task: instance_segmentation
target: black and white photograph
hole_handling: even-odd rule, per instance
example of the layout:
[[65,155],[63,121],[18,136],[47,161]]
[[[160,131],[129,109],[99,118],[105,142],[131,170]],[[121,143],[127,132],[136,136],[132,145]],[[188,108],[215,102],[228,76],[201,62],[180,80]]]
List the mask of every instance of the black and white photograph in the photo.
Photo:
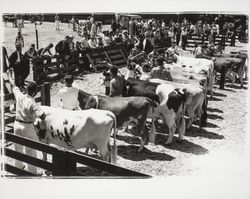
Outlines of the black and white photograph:
[[[229,9],[217,7],[228,3],[211,1],[215,4],[210,8],[197,3],[197,8],[186,3],[165,1],[159,1],[159,5],[154,8],[158,1],[145,1],[145,10],[142,2],[136,3],[132,1],[122,2],[123,8],[117,1],[112,9],[113,0],[103,4],[95,2],[88,8],[91,2],[76,1],[83,9],[63,0],[60,6],[54,2],[51,10],[43,3],[41,8],[32,9],[31,4],[24,9],[5,7],[1,12],[1,139],[0,198],[8,198],[8,192],[13,192],[7,182],[13,182],[15,189],[21,191],[19,185],[24,179],[31,188],[24,193],[9,193],[9,198],[28,196],[34,186],[33,182],[47,181],[41,185],[49,191],[51,182],[58,180],[57,187],[66,181],[67,187],[72,183],[71,190],[77,183],[77,188],[88,185],[86,192],[99,192],[98,198],[115,194],[111,197],[134,197],[209,198],[248,198],[250,194],[246,187],[250,183],[249,169],[248,114],[249,14],[246,2],[240,1],[242,7],[234,7],[235,3],[228,2]],[[139,190],[128,194],[130,186],[134,190],[137,185]],[[84,197],[72,192],[72,196]],[[195,5],[196,0],[191,0],[190,4]],[[142,183],[151,184],[144,187]],[[119,186],[116,192],[111,191]]]

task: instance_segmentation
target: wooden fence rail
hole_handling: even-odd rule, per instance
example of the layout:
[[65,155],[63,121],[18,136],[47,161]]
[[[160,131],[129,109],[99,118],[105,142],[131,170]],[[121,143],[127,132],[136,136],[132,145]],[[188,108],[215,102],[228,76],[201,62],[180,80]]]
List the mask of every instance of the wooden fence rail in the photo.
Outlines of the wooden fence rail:
[[[77,52],[76,58],[70,59],[64,62],[61,68],[60,65],[59,59],[57,55],[53,56],[48,63],[48,57],[36,58],[32,60],[33,66],[33,80],[39,84],[45,81],[51,81],[61,79],[68,73],[74,74],[78,74],[82,72],[82,70],[75,70],[77,66],[83,67],[79,65],[87,58],[89,62],[93,68],[96,72],[106,69],[105,65],[100,64],[104,61],[108,61],[111,64],[117,65],[118,67],[122,67],[127,65],[127,54],[124,47],[120,45],[113,46],[109,46],[100,48],[92,49],[86,49],[85,52]],[[72,64],[75,64],[75,68],[71,68]]]
[[[194,48],[196,43],[199,44],[208,44],[208,36],[202,35],[203,36],[197,35],[188,35],[187,42],[187,48]],[[225,47],[226,46],[234,46],[235,44],[234,40],[233,39],[228,37],[224,35],[217,35],[219,36],[215,36],[215,44],[221,43],[223,50]]]
[[[67,150],[62,150],[52,146],[39,142],[35,141],[19,136],[8,133],[5,133],[5,140],[9,141],[29,147],[52,155],[52,162],[48,162],[37,158],[31,157],[13,150],[5,147],[5,156],[16,159],[41,168],[46,170],[51,171],[53,176],[80,176],[84,174],[78,174],[76,164],[78,163],[86,165],[109,173],[115,176],[132,177],[150,177],[148,175],[128,169],[99,160],[91,157]],[[20,176],[32,176],[35,175],[27,171],[24,171],[6,163],[5,166],[5,170],[10,173]]]

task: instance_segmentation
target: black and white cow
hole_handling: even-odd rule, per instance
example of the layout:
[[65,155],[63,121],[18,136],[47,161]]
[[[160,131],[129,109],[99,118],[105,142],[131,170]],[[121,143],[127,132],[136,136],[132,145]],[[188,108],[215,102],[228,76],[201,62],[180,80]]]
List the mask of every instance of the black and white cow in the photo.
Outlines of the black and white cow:
[[[94,109],[75,111],[63,109],[55,108],[47,106],[42,106],[42,109],[46,115],[46,118],[43,120],[37,118],[34,124],[37,134],[40,140],[48,144],[54,144],[58,146],[73,150],[79,149],[84,147],[95,146],[99,150],[100,154],[105,161],[116,163],[117,150],[116,143],[116,117],[112,112],[104,110],[98,110]],[[112,128],[114,133],[114,143],[112,147],[110,144],[110,139]],[[46,157],[44,155],[44,160]]]
[[[163,122],[168,126],[169,130],[169,137],[165,144],[171,144],[176,128],[179,132],[178,140],[182,140],[185,132],[185,120],[183,116],[185,108],[186,96],[181,89],[176,89],[171,85],[155,83],[144,81],[129,78],[126,83],[128,87],[128,96],[144,96],[149,98],[157,105],[152,114],[151,118],[157,118],[162,116]],[[154,119],[152,125],[152,134],[155,134],[154,127]]]

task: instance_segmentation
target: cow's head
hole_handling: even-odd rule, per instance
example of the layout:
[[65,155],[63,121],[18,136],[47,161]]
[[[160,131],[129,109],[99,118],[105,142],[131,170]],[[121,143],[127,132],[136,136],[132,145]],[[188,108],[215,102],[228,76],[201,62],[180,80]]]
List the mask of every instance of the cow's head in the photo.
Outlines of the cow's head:
[[46,130],[47,132],[46,124],[45,120],[43,120],[39,118],[37,118],[34,123],[34,128],[35,126],[36,133],[39,139],[42,140],[46,138]]

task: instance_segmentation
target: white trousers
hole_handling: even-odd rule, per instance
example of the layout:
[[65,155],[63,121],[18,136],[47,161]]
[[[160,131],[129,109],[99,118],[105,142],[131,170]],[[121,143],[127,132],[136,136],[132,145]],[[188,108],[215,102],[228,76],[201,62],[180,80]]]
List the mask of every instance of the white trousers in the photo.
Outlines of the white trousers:
[[[37,137],[33,123],[23,123],[15,121],[14,124],[14,134],[16,135],[25,137],[33,140],[38,141],[38,137]],[[18,152],[23,153],[29,156],[31,156],[36,158],[37,157],[36,150],[33,149],[22,145],[16,144],[15,145],[15,150]],[[37,174],[37,167],[29,164],[27,164],[27,171],[31,172],[32,173]],[[18,160],[15,160],[15,166],[21,169],[24,169],[25,167],[24,163]]]

